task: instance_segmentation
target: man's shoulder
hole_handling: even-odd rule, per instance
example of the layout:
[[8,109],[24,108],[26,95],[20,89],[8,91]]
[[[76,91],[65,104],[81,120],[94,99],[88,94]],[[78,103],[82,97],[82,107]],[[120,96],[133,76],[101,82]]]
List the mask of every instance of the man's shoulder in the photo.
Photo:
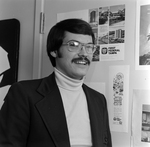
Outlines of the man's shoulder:
[[38,85],[47,77],[44,78],[36,79],[22,80],[17,82],[12,85],[12,86],[17,85],[30,86],[28,85],[32,86],[30,85],[34,86]]
[[85,84],[83,84],[83,88],[86,89],[87,89],[87,91],[91,93],[99,96],[104,97],[104,95],[96,90],[92,88]]
[[105,94],[103,94],[88,86],[84,84],[83,83],[83,88],[86,93],[91,99],[96,101],[97,103],[101,105],[102,103],[104,107],[106,104],[106,99],[104,95]]
[[25,88],[30,89],[34,89],[38,88],[41,84],[41,83],[45,83],[49,81],[50,79],[51,81],[51,76],[53,75],[49,75],[49,76],[37,79],[22,80],[15,83],[13,83],[11,87],[15,87],[20,86],[18,87],[23,86]]

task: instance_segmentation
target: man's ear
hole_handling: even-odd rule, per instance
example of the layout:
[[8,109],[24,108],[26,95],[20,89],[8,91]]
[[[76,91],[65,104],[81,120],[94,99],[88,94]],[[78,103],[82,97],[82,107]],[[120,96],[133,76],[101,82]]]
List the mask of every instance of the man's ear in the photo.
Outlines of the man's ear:
[[51,57],[52,55],[55,59],[57,56],[57,52],[56,51],[52,51],[51,53],[50,51]]

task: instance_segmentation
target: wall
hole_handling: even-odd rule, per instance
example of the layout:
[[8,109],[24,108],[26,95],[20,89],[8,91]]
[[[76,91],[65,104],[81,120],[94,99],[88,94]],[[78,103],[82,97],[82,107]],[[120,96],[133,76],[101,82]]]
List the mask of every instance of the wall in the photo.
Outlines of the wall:
[[34,15],[35,9],[34,11],[35,5],[35,0],[0,0],[0,20],[7,19],[15,18],[19,20],[20,22],[20,42],[19,55],[18,80],[30,79],[32,78],[33,58],[33,48],[34,22]]
[[130,65],[130,69],[129,94],[129,119],[128,123],[129,127],[127,133],[111,132],[112,134],[113,147],[130,147],[131,138],[131,111],[132,97],[132,93],[133,89],[137,89],[150,88],[150,82],[149,84],[150,78],[150,71],[139,71],[135,70],[135,37],[136,15],[136,0],[82,0],[54,0],[48,1],[50,0],[45,0],[45,13],[46,17],[45,22],[45,33],[43,37],[43,45],[42,62],[41,77],[44,77],[50,74],[53,70],[53,69],[47,56],[46,51],[46,42],[47,34],[50,28],[56,23],[57,17],[57,13],[62,13],[67,12],[87,9],[92,8],[96,8],[102,6],[108,6],[121,4],[125,4],[126,9],[125,40],[125,57],[124,61],[117,61],[93,63],[87,75],[86,81],[91,82],[102,82],[106,83],[106,98],[110,97],[109,96],[109,84],[108,80],[109,74],[109,67],[112,65]]

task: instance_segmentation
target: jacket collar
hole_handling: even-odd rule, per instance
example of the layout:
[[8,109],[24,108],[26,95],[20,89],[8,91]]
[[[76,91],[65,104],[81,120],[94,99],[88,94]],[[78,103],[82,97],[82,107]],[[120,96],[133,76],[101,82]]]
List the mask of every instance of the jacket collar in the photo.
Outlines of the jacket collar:
[[[42,100],[36,104],[36,106],[48,129],[50,134],[52,137],[57,147],[70,147],[69,135],[68,131],[66,118],[64,109],[63,104],[59,90],[55,80],[55,76],[53,72],[50,76],[44,79],[43,80],[37,91],[45,97]],[[100,144],[99,137],[97,132],[98,132],[103,128],[98,128],[98,126],[102,126],[101,123],[103,122],[98,120],[97,116],[102,114],[95,114],[100,112],[97,111],[97,102],[92,99],[93,95],[92,94],[89,90],[89,88],[83,84],[83,89],[86,95],[88,106],[89,113],[90,119],[92,136],[93,146],[100,146]]]
[[44,97],[41,101],[36,104],[37,109],[38,109],[40,114],[43,119],[46,126],[53,140],[57,147],[70,147],[69,135],[67,125],[65,114],[64,110],[60,93],[55,80],[55,76],[53,72],[50,76],[44,79],[38,89],[38,92],[44,96]]

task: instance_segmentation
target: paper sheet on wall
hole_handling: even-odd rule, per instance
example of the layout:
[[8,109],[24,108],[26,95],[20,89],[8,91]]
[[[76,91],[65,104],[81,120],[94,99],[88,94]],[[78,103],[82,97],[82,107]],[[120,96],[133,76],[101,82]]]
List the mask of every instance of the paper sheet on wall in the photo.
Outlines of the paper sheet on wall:
[[132,121],[132,129],[133,147],[150,147],[150,90],[140,90],[136,89],[134,90],[133,91],[133,98]]
[[100,60],[103,61],[111,61],[120,60],[124,60],[124,43],[119,43],[121,44],[114,44],[100,45],[100,52],[101,52],[100,56]]
[[110,66],[109,71],[109,101],[108,99],[109,108],[110,126],[111,131],[120,132],[127,132],[128,130],[128,105],[129,97],[128,93],[129,89],[129,66],[127,65],[123,66]]

